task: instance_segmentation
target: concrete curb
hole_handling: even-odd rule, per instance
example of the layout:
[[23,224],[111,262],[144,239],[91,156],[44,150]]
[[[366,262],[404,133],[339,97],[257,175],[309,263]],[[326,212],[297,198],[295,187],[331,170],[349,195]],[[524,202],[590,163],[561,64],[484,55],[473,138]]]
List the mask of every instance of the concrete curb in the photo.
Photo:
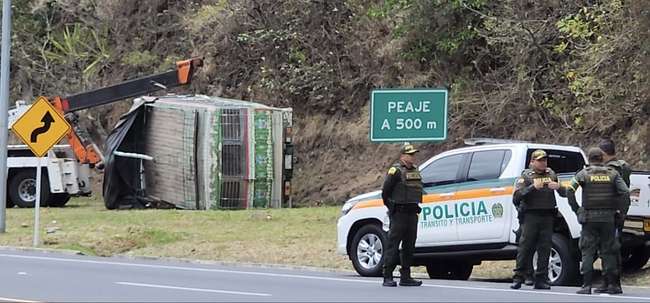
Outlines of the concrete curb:
[[65,249],[45,248],[24,247],[8,246],[1,246],[0,244],[0,249],[4,250],[15,251],[28,251],[46,253],[59,253],[69,255],[87,255],[81,251]]

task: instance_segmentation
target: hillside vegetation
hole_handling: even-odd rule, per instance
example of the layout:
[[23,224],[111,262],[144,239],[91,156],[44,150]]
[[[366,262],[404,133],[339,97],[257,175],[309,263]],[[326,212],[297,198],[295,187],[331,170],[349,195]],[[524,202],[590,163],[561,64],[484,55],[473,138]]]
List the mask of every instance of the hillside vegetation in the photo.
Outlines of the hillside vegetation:
[[[650,169],[650,86],[648,82],[650,39],[650,8],[645,1],[599,0],[560,1],[554,0],[446,0],[293,0],[171,1],[14,0],[11,98],[31,100],[38,95],[68,94],[167,69],[177,60],[192,56],[204,56],[206,63],[190,92],[252,100],[275,106],[294,107],[296,155],[294,198],[299,204],[339,203],[345,198],[378,186],[388,165],[397,158],[397,145],[370,143],[368,138],[369,92],[375,88],[447,87],[450,92],[449,139],[444,143],[420,145],[422,159],[461,144],[466,137],[489,137],[575,145],[586,148],[604,137],[612,137],[618,144],[619,154],[637,169]],[[99,143],[103,140],[129,102],[87,110],[84,122]]]

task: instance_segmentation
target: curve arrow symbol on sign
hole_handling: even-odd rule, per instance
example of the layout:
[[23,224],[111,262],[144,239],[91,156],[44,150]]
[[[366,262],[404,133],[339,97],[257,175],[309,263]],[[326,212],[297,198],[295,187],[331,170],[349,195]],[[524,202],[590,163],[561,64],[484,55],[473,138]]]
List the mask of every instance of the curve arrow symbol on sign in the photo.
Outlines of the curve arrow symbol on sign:
[[31,143],[36,143],[38,135],[45,133],[49,130],[51,125],[54,121],[53,117],[52,116],[48,110],[40,121],[43,122],[43,126],[40,127],[35,129],[31,134],[30,139]]

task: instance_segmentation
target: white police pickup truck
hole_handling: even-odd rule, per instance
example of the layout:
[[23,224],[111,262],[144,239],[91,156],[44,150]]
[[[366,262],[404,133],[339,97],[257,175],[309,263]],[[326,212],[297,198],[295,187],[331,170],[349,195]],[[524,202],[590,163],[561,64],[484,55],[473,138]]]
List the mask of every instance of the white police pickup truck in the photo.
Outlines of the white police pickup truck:
[[[518,228],[517,212],[512,202],[515,180],[528,165],[532,151],[543,148],[548,154],[548,164],[559,176],[560,180],[565,186],[570,178],[586,164],[586,157],[579,147],[523,143],[504,143],[472,146],[448,151],[435,156],[423,163],[420,167],[426,192],[421,205],[422,209],[418,223],[418,234],[414,256],[414,265],[424,265],[430,278],[463,280],[469,278],[473,267],[485,260],[515,260],[518,241],[515,232]],[[350,198],[344,205],[337,226],[337,252],[350,258],[356,271],[363,276],[381,276],[387,237],[388,221],[387,210],[381,201],[381,190]],[[650,172],[633,172],[631,179],[631,204],[625,224],[623,237],[624,268],[630,270],[642,268],[650,256]],[[556,194],[558,213],[554,227],[553,242],[549,266],[549,278],[554,285],[569,285],[578,282],[580,256],[577,242],[581,228],[566,199]],[[580,200],[581,192],[580,188],[576,196]]]

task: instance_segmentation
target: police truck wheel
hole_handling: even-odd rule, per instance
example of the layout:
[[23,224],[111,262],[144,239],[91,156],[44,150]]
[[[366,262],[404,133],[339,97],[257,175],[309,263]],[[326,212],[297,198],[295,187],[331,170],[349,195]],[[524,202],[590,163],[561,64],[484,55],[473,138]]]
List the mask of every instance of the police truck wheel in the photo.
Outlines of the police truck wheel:
[[47,201],[48,206],[53,207],[63,207],[70,199],[71,198],[69,194],[65,193],[51,193],[48,202]]
[[429,278],[434,279],[450,279],[451,275],[445,263],[441,262],[430,262],[430,263],[426,265],[426,268]]
[[456,262],[453,267],[452,271],[451,272],[451,279],[456,280],[468,280],[470,277],[473,270],[473,265],[469,263],[461,262]]
[[638,270],[642,268],[647,264],[650,257],[650,249],[644,246],[640,246],[633,249],[623,256],[622,263],[624,272],[633,272]]
[[[32,208],[35,206],[36,194],[36,174],[34,170],[31,169],[27,170],[21,170],[12,175],[8,185],[8,191],[11,202],[12,202],[19,207],[24,208]],[[41,206],[47,206],[47,202],[49,198],[49,184],[46,171],[41,173]]]
[[[548,278],[552,285],[574,285],[577,283],[579,274],[579,265],[578,258],[575,252],[572,251],[569,241],[567,237],[558,233],[554,233],[552,236],[552,244],[548,269],[549,269]],[[533,267],[537,268],[537,253],[535,253],[533,257]]]
[[431,262],[426,265],[427,273],[431,279],[441,279],[464,280],[468,280],[471,275],[473,268],[473,264],[468,263],[460,261],[445,260],[443,261],[439,261]]
[[350,250],[350,255],[354,267],[358,274],[362,276],[367,276],[378,277],[383,275],[384,256],[387,240],[387,236],[380,226],[375,224],[362,226],[354,236]]

